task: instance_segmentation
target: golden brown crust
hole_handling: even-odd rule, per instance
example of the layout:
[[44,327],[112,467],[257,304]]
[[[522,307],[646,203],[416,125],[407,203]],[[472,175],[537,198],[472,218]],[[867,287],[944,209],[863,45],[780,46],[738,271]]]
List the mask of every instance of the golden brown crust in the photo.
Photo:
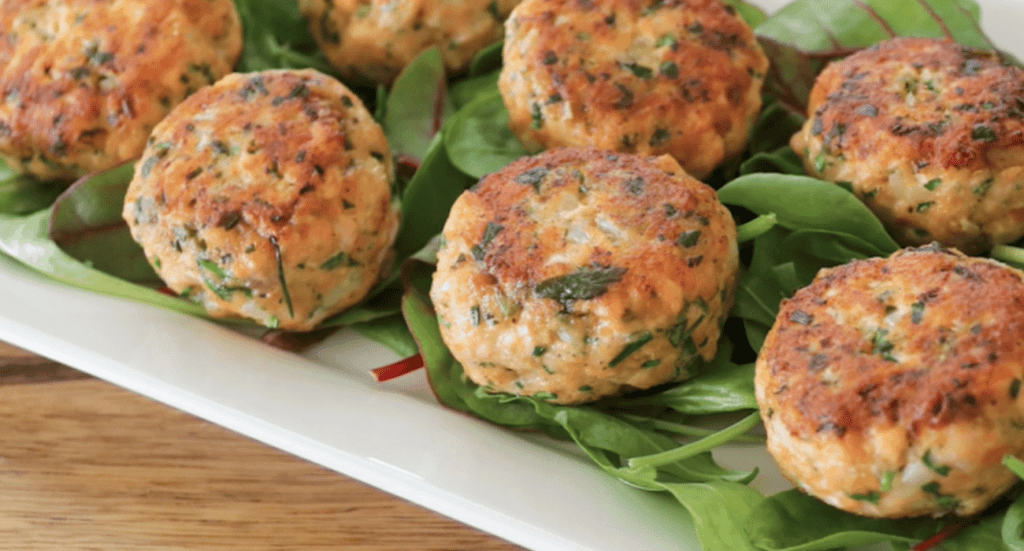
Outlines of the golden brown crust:
[[390,83],[406,65],[428,48],[437,47],[448,70],[454,74],[465,70],[475,55],[484,47],[501,39],[503,21],[519,0],[462,0],[455,2],[444,0],[299,0],[299,6],[314,37],[334,68],[347,78],[368,80],[385,84]]
[[[887,258],[868,259],[821,271],[812,283],[784,302],[757,360],[756,384],[758,400],[769,432],[769,447],[784,472],[800,486],[842,508],[874,516],[931,514],[952,510],[965,515],[982,508],[1013,482],[1000,464],[1003,455],[1024,452],[1024,412],[1018,399],[1024,371],[1024,274],[995,262],[932,246],[905,250]],[[879,490],[885,472],[893,473],[885,490]]]
[[392,161],[385,135],[358,98],[337,80],[311,70],[277,70],[228,76],[184,101],[155,129],[125,199],[125,219],[168,287],[202,302],[213,315],[250,317],[264,324],[299,330],[309,330],[325,317],[359,301],[378,279],[397,228],[397,210],[391,199]]
[[0,3],[0,139],[0,155],[12,168],[44,178],[73,178],[139,157],[151,128],[187,95],[230,72],[240,54],[242,41],[240,20],[232,0],[68,0],[57,2],[38,0],[13,0]]
[[[716,195],[709,186],[680,186],[681,172],[669,173],[645,159],[630,155],[615,155],[603,150],[560,148],[542,156],[529,157],[515,163],[499,173],[488,175],[470,191],[476,198],[475,204],[480,221],[481,237],[487,222],[514,229],[518,231],[500,232],[490,242],[483,259],[486,271],[506,283],[532,287],[546,279],[564,274],[561,265],[541,265],[533,260],[557,254],[563,237],[556,235],[546,236],[537,232],[555,230],[545,222],[536,220],[527,209],[533,194],[583,186],[589,191],[605,191],[601,209],[620,227],[632,229],[641,243],[676,242],[684,232],[701,232],[705,239],[716,237],[723,242],[728,242],[728,233],[707,231],[707,220],[718,216]],[[705,247],[689,247],[687,253],[638,245],[638,250],[625,255],[619,266],[627,268],[626,278],[639,278],[647,272],[642,266],[650,263],[669,273],[686,273],[689,264],[698,264]],[[606,264],[611,251],[594,248],[588,261],[593,264]],[[514,186],[506,185],[508,178],[532,182]]]
[[[808,111],[814,113],[822,132],[835,141],[835,147],[841,150],[845,141],[855,143],[861,152],[874,150],[879,140],[884,140],[886,147],[897,147],[920,164],[937,165],[946,168],[977,168],[989,165],[986,155],[990,149],[1024,144],[1024,105],[1016,100],[1024,97],[1024,78],[1019,68],[1002,63],[997,54],[965,47],[951,41],[922,38],[900,38],[877,44],[827,68],[818,79],[810,97]],[[901,97],[894,97],[893,86],[879,87],[880,81],[894,75],[880,73],[880,68],[894,65],[902,68],[907,64],[926,75],[917,81],[903,80]],[[914,101],[908,101],[908,95],[919,93]]]
[[733,300],[738,268],[734,222],[711,188],[688,176],[671,157],[650,158],[593,149],[563,148],[519,160],[484,179],[455,202],[443,233],[445,244],[439,255],[431,296],[438,311],[446,344],[473,380],[491,390],[538,396],[560,403],[578,403],[687,377],[687,365],[699,355],[709,360],[715,353],[721,325]]
[[770,382],[766,390],[792,406],[781,411],[790,429],[804,436],[830,430],[839,435],[881,422],[903,425],[915,436],[925,429],[937,429],[954,422],[970,421],[981,414],[980,404],[1006,400],[1024,349],[1024,289],[1020,274],[985,259],[970,259],[947,252],[913,251],[900,255],[901,263],[872,259],[825,271],[814,282],[781,305],[778,324],[769,343],[770,356],[766,360]]
[[694,177],[705,177],[721,160],[742,150],[752,121],[760,107],[760,88],[768,63],[749,27],[732,10],[717,0],[675,0],[654,5],[637,0],[561,0],[556,2],[527,0],[515,9],[506,24],[504,63],[499,87],[510,113],[510,127],[529,150],[563,146],[592,146],[641,154],[672,154]]
[[974,253],[1024,236],[1024,194],[1019,185],[1024,175],[1024,71],[1002,63],[996,54],[971,49],[947,40],[924,38],[900,38],[883,42],[828,66],[815,83],[809,102],[809,120],[792,141],[793,149],[802,156],[809,174],[835,182],[846,182],[886,223],[898,241],[909,246],[935,241]]

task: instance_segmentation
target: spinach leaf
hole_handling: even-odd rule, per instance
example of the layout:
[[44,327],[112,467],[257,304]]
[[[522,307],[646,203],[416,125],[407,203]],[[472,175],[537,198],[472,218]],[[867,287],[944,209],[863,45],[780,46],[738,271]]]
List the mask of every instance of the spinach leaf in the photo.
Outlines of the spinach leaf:
[[[584,406],[561,406],[530,397],[488,393],[468,380],[441,340],[436,315],[426,295],[424,277],[416,277],[420,284],[408,286],[403,302],[403,313],[424,359],[430,384],[442,404],[506,427],[538,430],[559,438],[570,438],[603,470],[629,484],[654,491],[668,491],[694,514],[698,535],[707,551],[720,551],[749,548],[736,546],[744,539],[739,528],[749,509],[761,499],[761,495],[743,485],[756,473],[723,469],[712,460],[709,450],[742,434],[758,421],[758,414],[753,412],[724,430],[704,432],[697,440],[684,444],[665,434],[685,434],[686,430],[675,430],[674,424],[647,416],[650,410],[661,412],[662,406],[653,407],[642,399],[630,408],[628,397]],[[722,410],[713,397],[730,394],[721,390],[722,386],[741,386],[740,379],[749,380],[746,374],[734,374],[735,379],[707,377],[687,395],[676,396],[674,400],[687,412],[699,409]],[[428,275],[433,267],[425,264],[407,266]],[[740,400],[745,407],[752,403],[752,396]],[[709,391],[701,397],[701,386]]]
[[19,174],[0,161],[0,214],[19,215],[27,214],[48,207],[67,186],[68,182],[58,181],[42,182],[31,176]]
[[440,233],[452,205],[461,193],[476,183],[476,179],[467,175],[451,163],[444,142],[438,133],[434,138],[422,163],[406,187],[402,199],[402,221],[395,245],[396,256],[400,262],[421,249],[436,235]]
[[403,358],[412,356],[418,353],[417,347],[400,311],[389,316],[351,324],[351,328],[362,335],[383,345]]
[[[752,155],[774,152],[781,148],[789,149],[789,143],[793,135],[801,129],[806,117],[794,111],[774,98],[766,97],[762,109],[753,125],[747,147],[748,153]],[[804,174],[801,169],[800,174]]]
[[[910,519],[875,519],[843,512],[795,489],[770,496],[752,510],[746,522],[745,529],[751,541],[757,548],[767,551],[825,551],[890,542],[916,542],[926,539],[941,530],[948,520],[928,518]],[[806,519],[816,519],[812,523]]]
[[409,155],[419,161],[426,155],[434,136],[455,109],[448,95],[446,72],[440,52],[436,47],[425,51],[414,59],[396,78],[387,96],[382,123],[393,153]]
[[475,77],[494,72],[502,67],[502,63],[503,41],[498,41],[481,49],[472,59],[467,72],[467,77]]
[[800,113],[806,112],[807,99],[815,77],[828,62],[880,41],[897,36],[919,36],[948,37],[969,46],[990,50],[995,49],[980,29],[980,9],[973,0],[923,0],[894,2],[890,0],[838,0],[825,3],[815,0],[795,0],[755,27],[755,34],[772,63],[766,81],[766,92]]
[[478,178],[498,170],[515,160],[528,154],[508,127],[508,112],[497,89],[487,91],[478,91],[475,98],[457,112],[444,127],[442,133],[453,164],[466,174]]
[[742,176],[726,184],[719,192],[719,198],[725,204],[741,207],[759,215],[773,215],[777,225],[755,237],[749,245],[752,249],[749,264],[742,270],[732,315],[743,319],[746,338],[750,347],[755,351],[759,349],[777,314],[779,302],[810,282],[821,268],[841,264],[854,259],[888,255],[897,250],[898,246],[886,232],[881,223],[855,196],[839,186],[804,176],[765,173]]
[[[942,549],[949,551],[971,551],[981,549],[997,551],[1015,549],[1004,541],[1001,531],[1004,522],[1001,513],[985,513],[973,519],[959,519],[920,517],[889,519],[869,518],[841,511],[795,489],[769,497],[751,511],[745,526],[746,532],[755,546],[766,551],[827,551],[885,543],[898,547],[926,540],[948,528],[954,528],[954,533],[941,542]],[[807,522],[812,517],[816,522]]]
[[724,3],[735,8],[740,17],[751,27],[755,27],[762,23],[767,17],[764,11],[756,6],[742,0],[725,0]]
[[753,386],[754,364],[733,365],[731,369],[715,369],[699,375],[688,381],[653,395],[622,399],[613,403],[631,407],[652,406],[666,407],[684,414],[695,415],[705,415],[746,410],[757,409]]
[[48,235],[55,244],[72,257],[101,271],[122,279],[152,287],[160,286],[161,281],[150,265],[143,250],[132,238],[122,216],[123,199],[133,174],[134,163],[127,163],[113,169],[80,179],[56,200],[52,208]]
[[690,512],[699,538],[705,551],[715,550],[732,551],[755,550],[743,531],[743,527],[749,515],[764,499],[759,492],[745,485],[733,483],[711,481],[704,483],[678,484],[671,483],[662,485]]
[[499,71],[492,72],[466,78],[452,83],[450,87],[450,94],[454,105],[458,110],[468,104],[477,97],[489,93],[493,93],[497,88],[497,82],[500,75]]
[[205,317],[205,311],[199,306],[145,287],[128,282],[93,268],[62,251],[47,235],[51,210],[47,209],[25,216],[0,215],[0,250],[43,274],[67,285]]
[[873,252],[880,255],[894,252],[898,247],[877,218],[862,202],[851,193],[836,185],[809,177],[778,174],[751,174],[734,179],[719,190],[718,197],[724,204],[743,207],[757,214],[775,213],[780,226],[793,230],[800,229],[822,230],[843,233],[858,237],[873,248]]
[[1019,496],[1009,507],[1004,516],[1000,531],[1002,539],[1007,548],[1016,551],[1024,551],[1024,496]]
[[[1018,495],[1010,505],[1005,514],[1000,529],[1002,539],[1007,548],[1013,551],[1024,551],[1024,495]],[[1003,464],[1020,478],[1024,479],[1024,461],[1009,455],[1004,457]]]
[[[533,428],[561,438],[572,438],[602,469],[631,483],[650,489],[659,489],[656,482],[661,476],[677,482],[719,480],[748,481],[753,473],[732,471],[718,467],[706,453],[709,448],[741,433],[752,424],[750,418],[732,428],[738,434],[722,431],[709,434],[682,450],[676,440],[631,419],[615,415],[596,406],[567,406],[554,404],[532,397],[489,393],[466,378],[461,366],[451,355],[441,339],[436,315],[425,292],[417,287],[408,288],[403,301],[403,314],[424,358],[429,382],[440,402],[448,407],[473,414],[492,423],[513,428]],[[665,459],[665,452],[679,454]],[[641,464],[627,465],[631,459]]]
[[268,2],[264,0],[235,0],[243,28],[243,49],[236,70],[240,72],[247,72],[281,68],[312,68],[325,73],[333,73],[332,69],[310,34],[307,24],[300,14],[296,2]]

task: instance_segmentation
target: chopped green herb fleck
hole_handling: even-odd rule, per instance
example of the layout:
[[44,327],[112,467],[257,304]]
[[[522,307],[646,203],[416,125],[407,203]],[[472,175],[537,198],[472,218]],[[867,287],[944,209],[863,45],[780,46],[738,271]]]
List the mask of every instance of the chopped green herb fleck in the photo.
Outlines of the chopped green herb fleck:
[[224,279],[228,277],[226,273],[219,265],[212,261],[208,259],[199,259],[197,262],[199,266],[214,274],[216,276],[221,279]]
[[659,365],[660,365],[661,361],[660,359],[653,359],[645,362],[641,365],[642,370],[643,369],[647,369],[655,367]]
[[285,301],[288,310],[289,316],[294,316],[293,306],[286,282],[281,251],[277,240],[276,236],[270,236],[269,241],[274,251],[279,283],[281,285],[283,297]]
[[677,78],[679,73],[678,72],[678,66],[672,61],[666,61],[661,64],[660,69],[660,73],[664,76],[670,78]]
[[211,149],[213,149],[216,154],[221,155],[229,155],[231,152],[230,147],[223,141],[219,140],[215,140],[210,143]]
[[951,469],[948,465],[937,465],[931,455],[930,450],[927,450],[922,457],[922,463],[931,470],[942,476],[948,475]]
[[635,63],[624,63],[623,67],[630,71],[633,75],[639,78],[648,79],[653,76],[653,72],[651,68]]
[[111,62],[115,57],[113,53],[109,52],[97,52],[92,53],[88,55],[88,60],[90,64],[97,65],[102,65]]
[[918,301],[913,303],[911,307],[911,323],[918,324],[922,321],[925,308],[925,305],[923,301]]
[[533,348],[532,356],[535,357],[539,357],[543,355],[547,352],[548,348],[543,346],[537,346]]
[[576,300],[589,300],[600,296],[607,292],[609,286],[621,280],[627,268],[597,266],[581,268],[572,273],[547,279],[538,284],[534,289],[534,293],[539,297],[553,299],[565,304],[569,301]]
[[635,340],[626,345],[618,355],[609,362],[609,367],[615,367],[629,356],[638,350],[653,339],[653,335],[648,332],[641,335]]
[[475,305],[470,308],[470,322],[473,327],[479,326],[481,319],[481,311],[479,305]]
[[345,251],[341,251],[324,262],[320,265],[320,269],[325,270],[332,270],[338,267],[352,267],[360,265]]
[[621,95],[616,101],[612,103],[612,107],[619,109],[628,109],[633,105],[634,97],[632,90],[619,83],[615,83],[615,86]]
[[972,129],[971,136],[972,139],[979,141],[991,142],[997,139],[995,132],[988,126],[979,124]]
[[934,205],[935,201],[928,201],[917,204],[915,208],[916,212],[921,213],[927,211],[930,207]]
[[814,161],[814,167],[817,172],[820,173],[824,171],[827,165],[827,153],[823,150],[816,155]]
[[153,168],[156,164],[160,160],[158,156],[154,155],[147,158],[143,163],[140,169],[140,174],[143,178],[147,178],[150,174]]
[[872,353],[880,355],[885,361],[896,362],[899,361],[893,356],[892,352],[894,345],[885,338],[889,331],[882,329],[878,329],[872,338],[872,344],[873,348]]
[[857,113],[864,116],[870,117],[874,117],[878,115],[878,109],[876,106],[869,104],[863,104],[857,109]]
[[674,35],[670,34],[665,34],[660,36],[656,42],[656,47],[669,47],[675,49],[678,44],[677,40]]
[[702,234],[701,230],[693,230],[689,231],[683,231],[675,242],[680,246],[687,248],[691,248],[696,246]]
[[1012,399],[1016,399],[1019,395],[1022,383],[1022,379],[1016,378],[1011,381],[1009,388],[1009,395]]
[[626,191],[633,195],[641,195],[643,192],[645,183],[644,179],[640,177],[636,177],[626,181],[624,184]]
[[537,103],[531,103],[531,129],[538,130],[542,127],[543,123],[543,115],[541,111],[541,106]]
[[925,189],[930,191],[934,191],[942,183],[942,179],[937,178],[930,180],[924,184]]
[[789,321],[802,325],[808,326],[813,322],[813,317],[809,314],[801,310],[794,310],[789,317]]
[[940,483],[933,481],[920,486],[922,491],[935,497],[938,505],[943,508],[951,509],[956,508],[959,504],[959,500],[952,496],[943,494],[940,491]]
[[667,129],[659,128],[653,132],[649,141],[647,145],[654,147],[662,144],[666,142],[671,138],[670,133]]
[[894,479],[896,474],[895,471],[887,470],[882,475],[880,482],[880,491],[887,492],[891,490]]
[[485,249],[494,238],[503,228],[503,226],[490,222],[486,226],[482,237],[480,243],[473,246],[471,250],[473,257],[478,261],[483,260],[486,254]]
[[977,186],[972,189],[972,191],[975,195],[980,197],[985,195],[988,191],[992,184],[994,179],[991,178],[984,181]]
[[880,492],[874,491],[870,491],[863,494],[848,494],[849,498],[859,501],[863,501],[873,503],[878,503],[881,496]]
[[578,388],[578,391],[583,392],[589,392],[593,390],[591,386],[587,385],[583,385]]
[[230,211],[222,214],[217,222],[217,226],[227,230],[233,229],[242,219],[241,213],[238,211]]
[[545,176],[548,174],[549,170],[543,167],[538,167],[526,171],[513,178],[516,183],[533,186],[536,191],[539,192],[541,183]]

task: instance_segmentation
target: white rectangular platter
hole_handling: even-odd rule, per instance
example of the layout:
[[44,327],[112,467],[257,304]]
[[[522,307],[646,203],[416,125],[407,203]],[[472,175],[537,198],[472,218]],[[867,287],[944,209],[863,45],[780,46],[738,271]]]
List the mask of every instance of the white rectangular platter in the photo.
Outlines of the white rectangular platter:
[[[350,332],[342,332],[302,355],[280,352],[223,326],[162,309],[74,289],[45,278],[0,255],[0,338],[362,481],[533,550],[700,550],[685,512],[667,496],[645,492],[616,482],[568,445],[539,436],[508,431],[444,408],[435,401],[421,372],[383,384],[373,381],[368,370],[399,359],[385,349]],[[982,0],[985,32],[1000,46],[1024,58],[1024,38],[1018,29],[1024,18],[1024,0]],[[761,466],[762,472],[754,486],[770,491],[785,487],[761,446],[735,447],[719,455],[725,464],[736,467]],[[766,0],[760,3],[771,11],[784,3],[780,1]]]

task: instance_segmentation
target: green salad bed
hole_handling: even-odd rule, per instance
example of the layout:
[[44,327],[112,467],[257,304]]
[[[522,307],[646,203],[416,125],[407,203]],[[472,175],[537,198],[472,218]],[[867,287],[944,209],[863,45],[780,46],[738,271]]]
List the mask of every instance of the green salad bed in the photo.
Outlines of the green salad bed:
[[[529,397],[485,393],[468,380],[441,340],[429,295],[434,242],[455,199],[479,178],[526,154],[507,127],[508,114],[495,87],[502,60],[500,43],[480,52],[467,74],[449,80],[436,50],[425,52],[406,69],[390,89],[354,87],[375,112],[398,159],[402,224],[395,246],[395,270],[359,305],[328,320],[314,336],[292,335],[283,340],[294,343],[321,337],[330,327],[350,327],[406,357],[419,356],[439,402],[508,428],[533,430],[575,442],[597,467],[641,491],[667,492],[680,503],[680,515],[690,515],[705,551],[767,550],[814,551],[887,544],[894,550],[925,549],[936,543],[946,550],[1024,550],[1024,498],[1012,494],[977,519],[871,519],[844,513],[792,489],[766,497],[748,485],[758,472],[732,470],[715,462],[713,449],[732,441],[757,442],[758,414],[753,392],[753,362],[783,298],[809,283],[819,269],[855,259],[889,255],[898,248],[874,215],[846,189],[808,177],[787,142],[803,121],[802,113],[814,77],[828,61],[892,36],[946,36],[973,47],[995,49],[980,27],[980,7],[971,0],[796,0],[769,16],[753,4],[729,0],[754,29],[773,65],[764,92],[765,104],[744,157],[719,168],[708,180],[737,219],[743,266],[737,298],[716,358],[694,370],[700,374],[683,383],[583,406],[560,406]],[[121,220],[122,200],[134,167],[126,165],[66,184],[33,181],[0,165],[0,251],[65,284],[204,317],[203,308],[166,292]],[[245,45],[238,71],[311,67],[331,74],[292,2],[236,0],[245,28]],[[998,246],[991,255],[1010,264],[1024,267],[1024,246]],[[1024,463],[1008,457],[1007,466],[1024,477]]]

